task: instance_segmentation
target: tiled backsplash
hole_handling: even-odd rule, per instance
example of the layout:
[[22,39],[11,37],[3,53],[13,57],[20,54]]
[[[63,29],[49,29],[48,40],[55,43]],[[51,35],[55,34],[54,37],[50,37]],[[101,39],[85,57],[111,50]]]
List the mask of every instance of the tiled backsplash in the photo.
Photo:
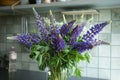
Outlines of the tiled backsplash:
[[[120,59],[120,9],[106,9],[102,10],[98,10],[99,12],[99,14],[98,15],[94,15],[94,23],[97,23],[102,22],[108,20],[112,20],[112,24],[109,24],[98,36],[99,39],[112,43],[110,45],[106,46],[102,46],[94,48],[91,52],[91,54],[93,57],[91,59],[91,63],[89,64],[85,62],[80,63],[79,65],[82,69],[83,70],[82,75],[88,77],[102,78],[110,80],[120,80],[120,63],[119,65]],[[25,51],[23,47],[19,45],[16,41],[8,40],[5,38],[8,36],[16,35],[20,33],[22,33],[21,24],[21,17],[23,16],[0,16],[0,54],[7,54],[9,51],[11,47],[11,46],[15,46],[16,49],[15,49],[18,54],[17,65],[17,69],[21,69],[37,71],[39,70],[38,67],[37,62],[29,58],[29,52]],[[34,16],[32,15],[27,15],[28,23],[28,32],[33,32],[37,30],[37,25],[36,27]],[[59,22],[60,21],[62,20],[62,15],[59,13],[55,13],[56,18]],[[72,19],[74,17],[72,16],[66,16],[66,17],[68,21]],[[42,14],[40,15],[47,16],[48,16],[48,14]],[[78,18],[81,16],[77,16]]]

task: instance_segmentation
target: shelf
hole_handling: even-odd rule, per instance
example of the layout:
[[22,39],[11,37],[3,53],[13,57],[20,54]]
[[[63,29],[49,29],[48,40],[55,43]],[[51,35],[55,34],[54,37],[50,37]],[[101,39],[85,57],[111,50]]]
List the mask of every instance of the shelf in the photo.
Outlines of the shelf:
[[71,10],[82,9],[98,9],[113,8],[120,8],[120,0],[75,0],[71,1],[65,2],[60,2],[46,3],[38,4],[34,4],[30,5],[32,4],[24,5],[19,5],[12,7],[10,6],[0,7],[0,15],[6,14],[4,15],[11,14],[19,14],[17,15],[22,14],[31,14],[32,12],[32,7],[35,7],[38,12],[42,12],[50,10],[50,9],[54,11],[63,11],[67,10],[67,11]]

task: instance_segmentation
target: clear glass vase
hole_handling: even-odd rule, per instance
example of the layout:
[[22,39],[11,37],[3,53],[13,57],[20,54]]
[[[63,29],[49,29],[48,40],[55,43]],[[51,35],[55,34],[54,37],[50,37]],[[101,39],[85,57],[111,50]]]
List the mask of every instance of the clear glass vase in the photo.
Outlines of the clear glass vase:
[[50,77],[49,75],[49,80],[67,80],[67,71],[65,70],[59,71],[55,70],[51,70]]

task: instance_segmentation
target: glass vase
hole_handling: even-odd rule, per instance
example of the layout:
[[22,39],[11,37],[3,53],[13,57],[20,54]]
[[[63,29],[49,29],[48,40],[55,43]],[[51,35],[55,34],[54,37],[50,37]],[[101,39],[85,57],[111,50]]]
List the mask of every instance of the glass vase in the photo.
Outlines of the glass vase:
[[49,80],[67,80],[67,71],[65,70],[58,71],[56,70],[51,70],[50,77],[49,75]]

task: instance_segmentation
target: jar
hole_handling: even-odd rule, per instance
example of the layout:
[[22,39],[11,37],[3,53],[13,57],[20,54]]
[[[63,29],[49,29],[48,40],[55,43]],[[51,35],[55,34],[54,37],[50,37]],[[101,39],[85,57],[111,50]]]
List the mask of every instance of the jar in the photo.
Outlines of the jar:
[[51,3],[51,0],[43,0],[43,3]]

